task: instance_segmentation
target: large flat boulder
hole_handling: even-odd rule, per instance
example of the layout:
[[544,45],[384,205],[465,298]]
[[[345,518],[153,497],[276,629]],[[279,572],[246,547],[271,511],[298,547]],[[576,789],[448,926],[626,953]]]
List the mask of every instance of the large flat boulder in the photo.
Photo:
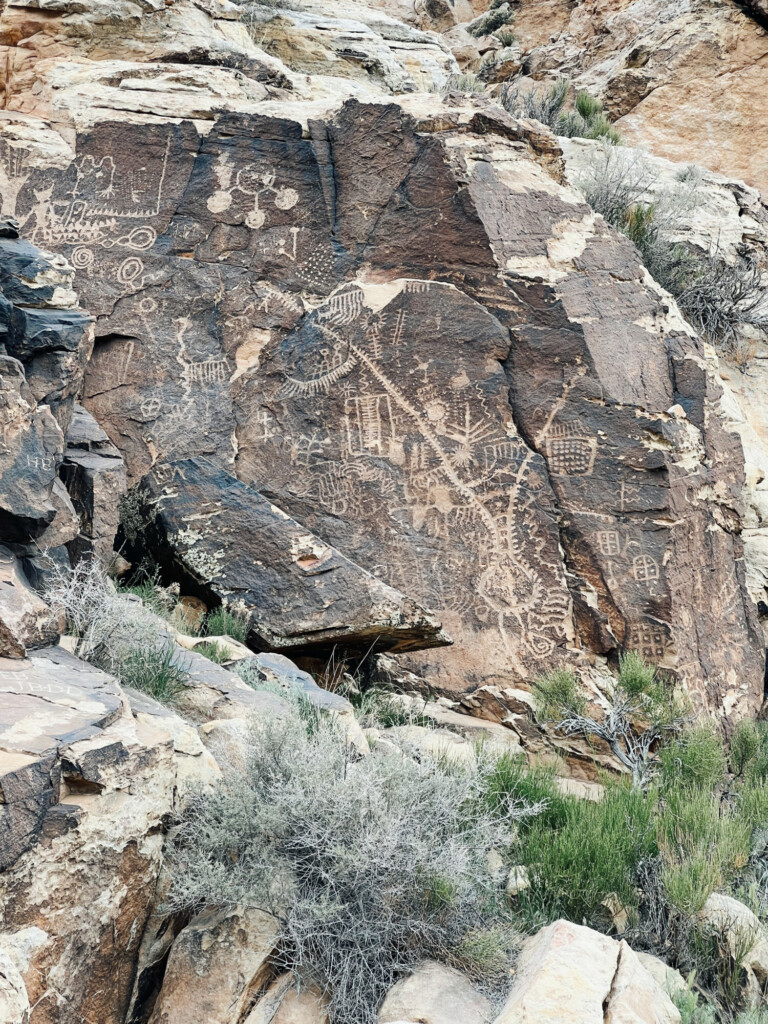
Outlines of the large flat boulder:
[[417,1021],[423,1024],[487,1024],[492,1015],[491,1002],[473,987],[471,983],[459,971],[434,962],[426,962],[410,975],[397,982],[388,992],[380,1008],[377,1020],[381,1023]]
[[[229,103],[218,76],[197,104],[206,81],[175,78],[175,86],[206,120],[180,118],[158,100],[149,115],[151,81],[162,98],[158,67],[110,68],[59,68],[53,106],[72,122],[73,157],[27,164],[13,194],[13,211],[28,233],[77,265],[76,285],[98,319],[83,403],[122,452],[131,482],[178,463],[207,460],[228,503],[258,494],[313,540],[370,573],[440,623],[456,644],[408,654],[408,666],[445,695],[463,695],[487,685],[518,692],[559,661],[577,665],[630,648],[678,676],[702,707],[717,715],[754,713],[761,704],[764,644],[745,583],[741,536],[743,456],[723,410],[714,362],[643,268],[631,244],[608,229],[561,180],[555,142],[530,122],[515,121],[483,98],[401,95],[396,102],[334,101],[328,76],[316,75],[317,98],[305,105],[286,95]],[[374,599],[367,581],[356,621],[343,603],[319,611],[320,643],[363,629]],[[313,552],[299,565],[282,555],[288,608],[301,572],[315,594],[332,593]],[[125,108],[89,106],[87,129],[73,90],[94,76],[124,97]],[[178,546],[185,559],[206,546],[244,570],[237,553],[211,536]],[[168,516],[193,490],[203,502],[205,488],[166,479]],[[310,643],[311,616],[262,646]],[[235,594],[239,585],[221,562],[204,558],[197,567]],[[210,529],[177,519],[178,536]],[[249,536],[243,549],[256,561],[257,540]],[[139,182],[133,155],[144,153]]]
[[171,948],[161,990],[148,1024],[239,1024],[250,1001],[270,978],[269,956],[274,952],[278,933],[278,921],[271,915],[259,910],[238,908],[208,911],[195,918],[179,933]]
[[254,643],[268,649],[302,651],[339,646],[364,653],[373,645],[380,650],[402,651],[450,643],[435,617],[363,569],[280,510],[257,491],[204,458],[157,466],[144,482],[153,502],[155,528],[162,533],[156,549],[160,558],[168,551],[178,568],[216,597],[244,610],[249,614],[249,633]]

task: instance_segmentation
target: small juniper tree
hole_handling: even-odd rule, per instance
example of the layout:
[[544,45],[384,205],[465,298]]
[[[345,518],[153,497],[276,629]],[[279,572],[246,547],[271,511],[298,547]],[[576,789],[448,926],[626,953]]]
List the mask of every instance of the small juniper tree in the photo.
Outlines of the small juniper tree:
[[689,704],[658,672],[635,652],[628,652],[620,657],[618,673],[607,693],[608,707],[602,720],[590,714],[587,701],[573,673],[563,669],[550,672],[535,684],[538,717],[541,721],[553,723],[555,729],[567,735],[595,736],[604,740],[617,758],[631,773],[634,787],[645,788],[659,765],[658,747],[663,739],[677,734],[691,719]]

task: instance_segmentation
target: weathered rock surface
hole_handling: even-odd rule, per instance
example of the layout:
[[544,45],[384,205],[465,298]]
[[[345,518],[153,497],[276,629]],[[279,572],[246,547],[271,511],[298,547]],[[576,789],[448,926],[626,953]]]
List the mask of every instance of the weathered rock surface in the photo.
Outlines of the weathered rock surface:
[[[446,694],[485,685],[523,686],[559,658],[633,647],[673,671],[716,713],[755,710],[762,697],[762,641],[743,580],[740,533],[741,462],[738,439],[723,429],[719,390],[703,350],[645,274],[634,251],[546,172],[557,165],[539,130],[480,101],[452,105],[424,96],[401,99],[400,105],[351,103],[302,125],[291,106],[268,101],[263,115],[220,114],[204,137],[194,123],[97,123],[78,136],[70,168],[25,167],[13,207],[33,237],[57,248],[79,267],[76,285],[98,318],[96,350],[89,365],[85,404],[122,452],[133,480],[182,460],[203,460],[233,481],[222,494],[261,494],[306,531],[434,614],[456,643],[450,652],[412,656],[410,664]],[[165,480],[183,505],[188,486]],[[146,157],[138,179],[132,155],[140,149]]]
[[525,942],[510,995],[495,1024],[527,1024],[545,1020],[550,1024],[673,1024],[680,1024],[680,1015],[668,995],[641,964],[637,956],[624,941],[618,942],[590,929],[561,920],[543,929]]
[[41,647],[54,642],[57,637],[56,625],[51,622],[51,610],[31,588],[18,559],[7,547],[0,545],[0,658],[24,658],[27,648]]
[[578,88],[586,88],[603,99],[607,110],[629,144],[647,147],[657,155],[676,160],[683,156],[714,171],[743,179],[752,186],[765,190],[768,186],[768,127],[760,104],[754,101],[768,90],[768,33],[758,19],[745,15],[743,6],[756,10],[756,4],[739,5],[731,0],[713,5],[705,0],[607,0],[588,0],[575,6],[565,0],[555,0],[532,8],[518,26],[523,42],[535,47],[528,61],[534,78],[548,73],[570,75]]
[[161,535],[155,546],[159,560],[171,551],[177,573],[181,569],[199,588],[249,613],[249,637],[257,648],[303,651],[339,646],[365,654],[372,644],[384,650],[404,651],[450,643],[435,617],[343,556],[340,552],[288,516],[254,489],[205,459],[191,459],[158,466],[144,481],[153,501],[155,530]]
[[136,957],[162,862],[163,828],[192,786],[206,785],[217,777],[218,769],[191,726],[147,697],[133,696],[130,702],[115,680],[56,647],[33,653],[27,660],[3,660],[0,666],[0,815],[2,868],[0,879],[0,947],[23,951],[21,973],[36,1024],[74,1024],[88,1018],[108,1024],[122,1024],[133,984]]
[[768,934],[758,917],[747,906],[730,896],[719,893],[711,893],[699,914],[699,918],[704,928],[721,937],[734,958],[738,959],[746,975],[746,993],[749,1000],[756,1005],[762,1003],[768,975]]
[[113,546],[119,523],[119,502],[126,489],[126,475],[124,463],[118,450],[88,412],[76,404],[65,438],[66,447],[60,473],[79,518],[79,535],[69,544],[70,556],[73,564],[85,557],[95,557],[108,566],[113,556]]
[[4,220],[0,222],[0,540],[23,547],[34,540],[38,548],[61,545],[73,537],[71,508],[56,475],[64,452],[63,432],[68,425],[75,396],[82,387],[84,367],[91,348],[91,318],[77,307],[77,297],[72,289],[73,269],[60,254],[46,253],[18,237],[15,222]]
[[298,988],[292,976],[286,974],[279,977],[259,999],[242,1024],[328,1024],[328,1015],[321,993],[314,987],[305,983]]
[[475,989],[459,971],[434,962],[427,962],[410,975],[395,984],[385,998],[378,1015],[379,1024],[395,1022],[417,1021],[430,1024],[486,1024],[492,1015],[491,1002]]
[[274,949],[278,928],[278,920],[260,910],[237,908],[223,911],[209,911],[197,917],[179,933],[171,949],[159,998],[148,1024],[238,1024],[250,1000],[269,979],[271,971],[267,960]]

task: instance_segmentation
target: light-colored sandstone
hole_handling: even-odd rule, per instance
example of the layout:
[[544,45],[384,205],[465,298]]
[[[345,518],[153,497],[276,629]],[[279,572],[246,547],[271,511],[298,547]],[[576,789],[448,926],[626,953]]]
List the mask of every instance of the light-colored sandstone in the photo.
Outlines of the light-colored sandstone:
[[491,1014],[491,1005],[488,999],[476,990],[464,975],[458,971],[434,962],[426,962],[412,974],[398,982],[390,989],[379,1011],[378,1018],[379,1024],[410,1021],[425,1024],[487,1024]]

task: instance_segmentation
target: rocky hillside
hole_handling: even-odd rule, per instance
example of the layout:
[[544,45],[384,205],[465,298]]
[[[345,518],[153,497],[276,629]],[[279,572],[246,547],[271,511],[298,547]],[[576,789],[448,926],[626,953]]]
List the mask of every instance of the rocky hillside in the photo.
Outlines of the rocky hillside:
[[[768,428],[763,364],[768,355],[768,119],[768,13],[759,0],[606,0],[336,0],[14,2],[0,6],[0,685],[0,892],[0,1004],[13,1024],[137,1024],[416,1021],[696,1022],[670,989],[665,961],[694,974],[723,1021],[762,997],[768,966],[759,906],[746,953],[718,938],[735,968],[731,1003],[680,937],[692,919],[734,923],[717,902],[745,894],[763,819],[753,806],[762,785],[758,715],[763,707],[768,600]],[[534,772],[503,791],[517,836],[555,833],[616,800],[608,780],[624,775],[659,802],[652,847],[632,853],[630,874],[672,857],[664,871],[685,870],[716,840],[662,840],[671,791],[684,785],[661,748],[709,728],[716,753],[707,796],[724,795],[714,815],[747,836],[692,910],[664,902],[668,935],[648,938],[650,875],[607,888],[587,906],[552,897],[533,838],[504,867],[505,915],[530,888],[520,956],[501,988],[451,947],[425,941],[352,1011],[331,965],[301,970],[286,951],[305,948],[286,906],[251,907],[249,889],[178,895],[179,835],[246,771],[258,734],[308,712],[334,722],[350,764],[378,791],[387,756],[428,774],[447,757],[474,773],[471,803],[488,782],[476,744]],[[365,709],[381,688],[399,693],[397,710]],[[745,760],[721,738],[757,736]],[[568,1004],[575,977],[586,977],[582,1007]],[[216,847],[207,863],[240,862]]]

